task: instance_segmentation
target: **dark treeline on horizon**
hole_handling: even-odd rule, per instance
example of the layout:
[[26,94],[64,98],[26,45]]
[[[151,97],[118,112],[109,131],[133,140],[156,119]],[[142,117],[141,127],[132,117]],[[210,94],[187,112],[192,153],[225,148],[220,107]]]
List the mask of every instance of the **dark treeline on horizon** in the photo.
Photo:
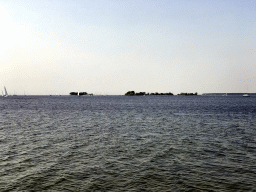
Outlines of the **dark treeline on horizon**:
[[151,96],[156,95],[171,96],[174,94],[172,93],[159,93],[157,92],[153,93],[139,92],[135,93],[135,91],[128,91],[128,92],[124,94],[127,96],[141,96],[148,95],[146,96],[153,95]]

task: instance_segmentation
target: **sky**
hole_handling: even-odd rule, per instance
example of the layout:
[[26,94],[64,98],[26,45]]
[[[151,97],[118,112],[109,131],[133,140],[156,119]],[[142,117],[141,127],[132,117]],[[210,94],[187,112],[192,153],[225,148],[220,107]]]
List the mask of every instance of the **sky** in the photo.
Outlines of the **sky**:
[[52,94],[68,95],[71,91],[92,93],[99,95],[124,95],[127,91],[164,93],[169,92],[176,94],[183,92],[214,93],[256,93],[256,0],[192,0],[79,0],[0,0],[0,90],[3,90],[5,86],[9,94],[45,95]]

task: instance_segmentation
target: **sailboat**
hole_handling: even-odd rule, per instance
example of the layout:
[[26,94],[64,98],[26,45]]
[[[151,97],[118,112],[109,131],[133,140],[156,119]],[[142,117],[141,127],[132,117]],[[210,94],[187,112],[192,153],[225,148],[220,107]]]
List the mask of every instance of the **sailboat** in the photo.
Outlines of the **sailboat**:
[[4,90],[3,97],[8,97],[8,94],[5,86],[4,85]]

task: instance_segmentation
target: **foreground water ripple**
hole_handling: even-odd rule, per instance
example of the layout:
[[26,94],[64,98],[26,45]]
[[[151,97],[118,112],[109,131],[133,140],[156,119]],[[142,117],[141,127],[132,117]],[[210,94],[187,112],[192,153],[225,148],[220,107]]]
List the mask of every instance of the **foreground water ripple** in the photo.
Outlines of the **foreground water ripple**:
[[252,191],[256,189],[256,165],[256,97],[245,98],[236,96],[230,97],[205,97],[201,96],[193,97],[162,96],[135,97],[113,96],[76,97],[68,96],[57,97],[43,96],[17,96],[17,97],[0,98],[0,108],[1,112],[0,125],[0,191]]

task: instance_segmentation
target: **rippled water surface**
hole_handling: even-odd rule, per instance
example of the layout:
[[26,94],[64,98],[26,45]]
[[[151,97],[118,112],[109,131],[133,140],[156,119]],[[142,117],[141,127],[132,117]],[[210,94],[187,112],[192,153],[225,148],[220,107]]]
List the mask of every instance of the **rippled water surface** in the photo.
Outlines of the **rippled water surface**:
[[244,98],[239,96],[223,97],[199,96],[148,96],[144,97],[106,96],[81,97],[63,96],[18,96],[14,97],[0,98],[0,191],[252,191],[256,189],[256,97]]

